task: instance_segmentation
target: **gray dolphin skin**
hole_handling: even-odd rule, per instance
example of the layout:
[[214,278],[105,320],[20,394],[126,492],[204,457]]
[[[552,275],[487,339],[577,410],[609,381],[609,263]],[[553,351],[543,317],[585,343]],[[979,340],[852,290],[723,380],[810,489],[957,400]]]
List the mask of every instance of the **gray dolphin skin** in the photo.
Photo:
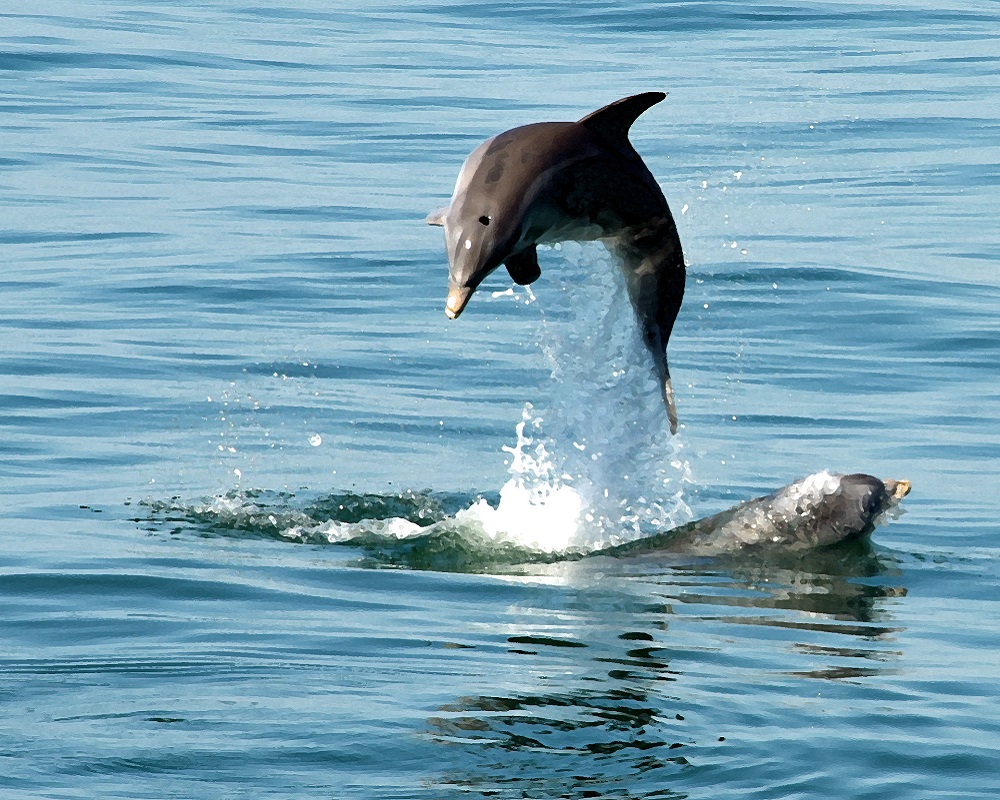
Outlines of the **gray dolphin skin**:
[[771,553],[800,553],[826,548],[870,535],[882,515],[896,506],[910,491],[911,483],[905,480],[882,480],[867,474],[842,475],[820,472],[788,485],[766,496],[748,501],[715,515],[689,523],[673,530],[593,552],[587,555],[623,557],[663,554],[679,554],[714,557]]
[[571,240],[602,240],[620,260],[641,336],[653,359],[672,433],[677,433],[677,416],[667,359],[666,347],[684,295],[685,267],[677,229],[661,189],[627,137],[631,125],[644,111],[666,98],[663,92],[648,92],[619,100],[574,122],[543,122],[515,128],[489,139],[471,153],[461,169],[449,207],[428,215],[427,223],[444,227],[450,275],[446,315],[457,319],[482,280],[503,264],[516,284],[529,285],[541,275],[535,245]]

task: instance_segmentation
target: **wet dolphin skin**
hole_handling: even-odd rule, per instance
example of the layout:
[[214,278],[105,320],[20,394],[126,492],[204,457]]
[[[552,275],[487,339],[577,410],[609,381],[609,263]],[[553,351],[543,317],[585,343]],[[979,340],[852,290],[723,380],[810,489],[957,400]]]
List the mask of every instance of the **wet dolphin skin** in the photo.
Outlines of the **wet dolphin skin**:
[[640,114],[666,97],[662,92],[648,92],[619,100],[574,122],[542,122],[511,129],[484,142],[469,155],[460,171],[450,205],[428,216],[427,223],[444,227],[450,275],[446,314],[453,319],[459,317],[475,289],[492,272],[503,264],[514,281],[525,286],[540,277],[536,245],[569,240],[602,240],[620,260],[642,338],[651,355],[672,431],[676,433],[677,417],[666,352],[668,341],[683,298],[685,282],[684,257],[675,224],[660,187],[628,139],[629,128]]

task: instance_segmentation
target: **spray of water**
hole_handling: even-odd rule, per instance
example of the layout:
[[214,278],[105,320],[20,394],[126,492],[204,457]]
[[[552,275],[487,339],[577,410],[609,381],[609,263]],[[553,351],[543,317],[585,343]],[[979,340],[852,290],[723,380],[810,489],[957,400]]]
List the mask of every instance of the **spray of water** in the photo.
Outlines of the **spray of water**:
[[[247,532],[307,542],[374,542],[392,549],[392,544],[458,536],[457,552],[473,544],[484,548],[483,563],[489,562],[489,552],[506,553],[512,548],[555,553],[571,550],[586,551],[669,530],[693,517],[684,499],[684,486],[693,481],[681,436],[672,438],[649,356],[640,339],[620,270],[602,245],[563,245],[549,258],[547,268],[559,274],[536,297],[530,288],[494,293],[497,302],[518,302],[538,310],[538,345],[552,372],[540,396],[524,407],[513,444],[502,448],[509,456],[509,478],[499,492],[499,502],[484,499],[442,504],[441,498],[424,494],[376,495],[335,494],[301,510],[287,498],[240,490],[195,506],[150,501],[153,516],[180,517],[213,530]],[[441,550],[439,544],[429,543],[426,552]]]
[[680,437],[671,437],[649,356],[640,338],[620,270],[602,245],[560,245],[559,281],[540,301],[527,289],[524,296],[541,309],[539,345],[553,375],[543,396],[525,406],[514,446],[504,448],[510,455],[510,475],[496,508],[481,500],[463,515],[494,538],[511,538],[522,544],[548,551],[576,548],[586,550],[662,531],[691,519],[691,512],[683,498],[683,487],[693,479]]

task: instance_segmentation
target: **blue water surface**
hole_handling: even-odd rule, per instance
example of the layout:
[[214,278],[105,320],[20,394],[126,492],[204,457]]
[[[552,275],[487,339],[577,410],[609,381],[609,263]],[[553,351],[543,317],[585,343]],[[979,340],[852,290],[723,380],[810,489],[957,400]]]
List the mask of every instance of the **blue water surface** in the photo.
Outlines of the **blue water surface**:
[[[1000,277],[996,196],[1000,177],[1000,8],[996,3],[466,2],[324,3],[313,0],[162,2],[43,0],[0,11],[0,455],[0,793],[5,798],[995,798],[1000,790],[1000,544]],[[484,138],[520,123],[576,119],[619,97],[653,89],[670,93],[634,125],[631,138],[669,198],[688,259],[688,290],[669,350],[683,429],[671,440],[641,370],[629,368],[628,403],[591,375],[596,344],[632,321],[601,255],[590,249],[547,249],[531,296],[495,273],[456,323],[443,317],[447,272],[440,231],[422,219],[448,200],[461,161]],[[646,470],[586,472],[593,488],[622,496],[645,525],[704,516],[823,468],[912,480],[902,516],[876,531],[872,546],[790,563],[565,562],[519,567],[453,540],[447,553],[392,549],[389,533],[493,504],[510,476],[522,420],[574,483],[583,481],[582,432]],[[374,537],[380,547],[332,546],[345,525]]]

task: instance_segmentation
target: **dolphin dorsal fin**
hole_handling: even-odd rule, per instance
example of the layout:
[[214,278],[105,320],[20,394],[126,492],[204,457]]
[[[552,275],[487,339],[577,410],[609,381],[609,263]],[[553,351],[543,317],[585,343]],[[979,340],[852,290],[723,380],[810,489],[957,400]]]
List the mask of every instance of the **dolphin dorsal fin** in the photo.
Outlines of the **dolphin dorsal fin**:
[[617,147],[631,148],[628,139],[628,133],[631,126],[639,116],[649,108],[665,99],[666,94],[662,92],[647,92],[618,100],[582,118],[578,122]]

